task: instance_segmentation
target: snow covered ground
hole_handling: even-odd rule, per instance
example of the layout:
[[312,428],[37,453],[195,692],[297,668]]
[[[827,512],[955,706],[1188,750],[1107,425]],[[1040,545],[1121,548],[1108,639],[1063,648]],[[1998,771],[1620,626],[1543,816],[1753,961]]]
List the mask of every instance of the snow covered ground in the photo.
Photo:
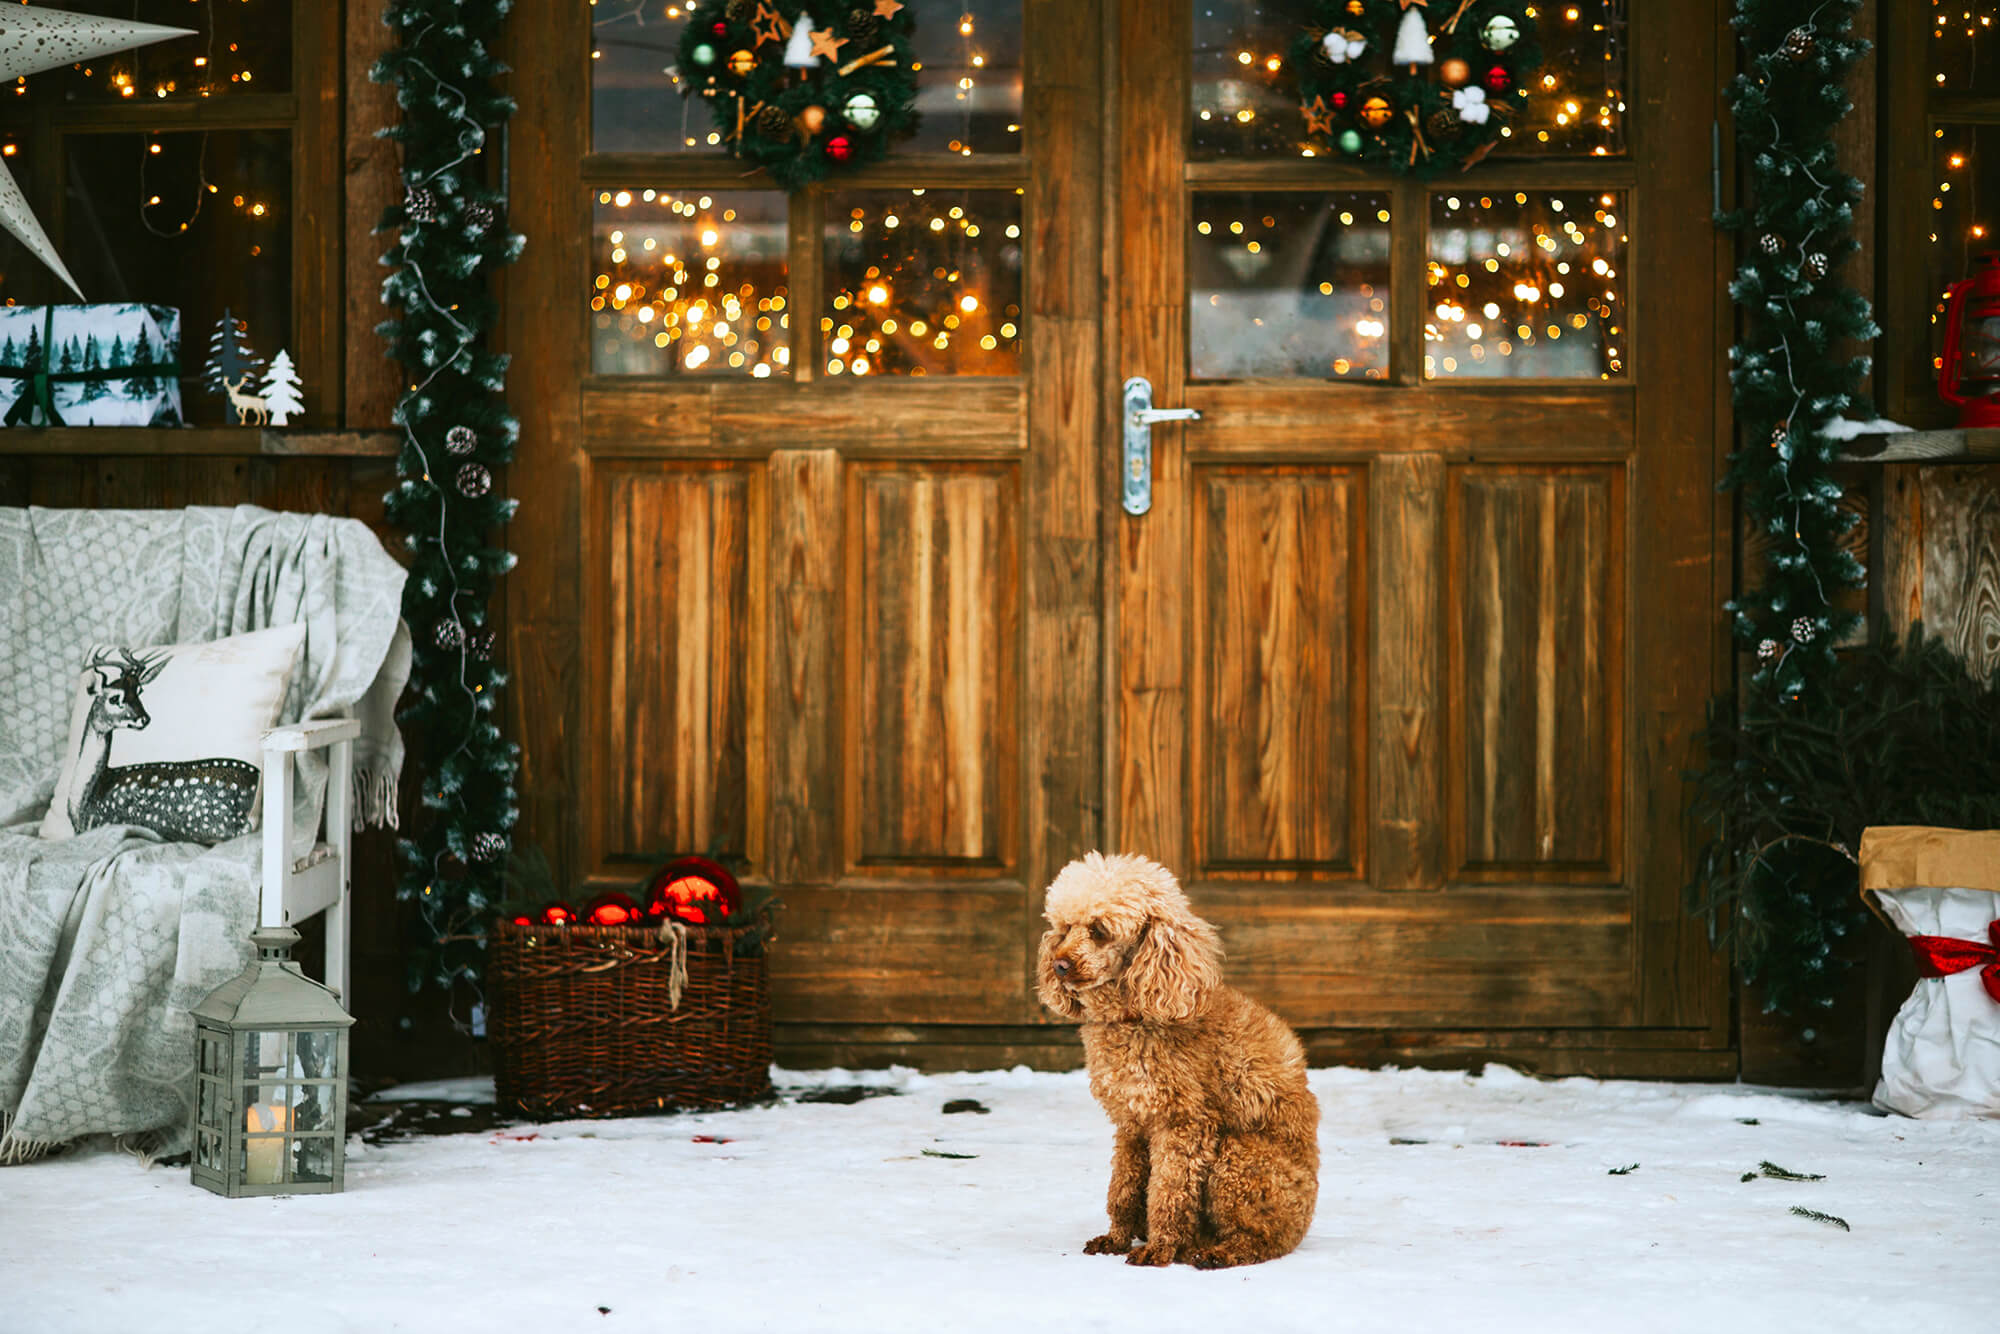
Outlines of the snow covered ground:
[[[1843,1331],[1991,1329],[2000,1235],[2000,1123],[1930,1123],[1880,1117],[1865,1109],[1730,1087],[1534,1080],[1495,1066],[1481,1074],[1330,1069],[1312,1077],[1323,1106],[1321,1199],[1312,1235],[1291,1258],[1235,1271],[1141,1270],[1079,1250],[1099,1230],[1111,1135],[1080,1074],[781,1073],[782,1104],[726,1114],[522,1126],[370,1146],[351,1140],[346,1194],[230,1202],[190,1186],[185,1168],[142,1170],[131,1158],[102,1152],[0,1170],[0,1330],[10,1334],[211,1331],[763,1331],[1455,1331]],[[857,1083],[894,1092],[846,1104],[798,1101],[799,1094]],[[475,1081],[398,1091],[474,1102],[491,1090]],[[1766,1161],[1825,1180],[1740,1179]],[[1791,1213],[1793,1205],[1840,1217],[1852,1231]],[[989,1113],[942,1113],[956,1099],[976,1099]]]

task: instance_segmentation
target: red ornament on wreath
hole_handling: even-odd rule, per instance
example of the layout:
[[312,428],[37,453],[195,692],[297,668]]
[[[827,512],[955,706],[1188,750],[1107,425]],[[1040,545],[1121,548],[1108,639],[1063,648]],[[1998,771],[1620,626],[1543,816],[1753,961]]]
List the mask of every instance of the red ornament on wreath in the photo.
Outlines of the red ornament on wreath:
[[736,880],[725,868],[705,858],[690,856],[671,863],[655,875],[648,888],[646,916],[655,922],[669,917],[694,925],[719,924],[739,914],[742,907],[741,891]]
[[1332,107],[1336,110],[1345,110],[1350,100],[1349,94],[1343,90],[1336,90],[1330,96],[1329,100]]
[[829,158],[836,162],[846,163],[853,156],[853,143],[847,136],[841,135],[830,139],[824,148]]
[[1505,93],[1512,85],[1512,76],[1505,66],[1495,64],[1486,74],[1485,80],[1486,88],[1495,93]]
[[643,913],[636,901],[627,893],[617,890],[608,890],[596,896],[586,906],[583,919],[590,924],[598,926],[621,926],[639,923],[643,918]]

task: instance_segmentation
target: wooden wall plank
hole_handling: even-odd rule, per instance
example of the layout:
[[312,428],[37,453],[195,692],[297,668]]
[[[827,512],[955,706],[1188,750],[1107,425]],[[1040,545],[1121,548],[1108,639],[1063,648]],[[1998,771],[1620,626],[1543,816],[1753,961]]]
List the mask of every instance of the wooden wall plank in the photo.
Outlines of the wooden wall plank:
[[[401,196],[396,143],[376,137],[376,130],[396,121],[395,91],[392,86],[370,82],[368,73],[376,54],[388,48],[392,32],[383,22],[388,0],[346,0],[342,178],[344,210],[340,237],[345,319],[341,359],[340,401],[328,405],[349,428],[385,426],[390,422],[400,378],[374,328],[384,316],[379,294],[385,272],[378,260],[389,248],[389,238],[372,234],[383,211]],[[328,382],[323,395],[331,401],[334,387]]]
[[1446,802],[1444,772],[1446,643],[1444,498],[1446,470],[1442,454],[1379,455],[1371,467],[1370,522],[1371,610],[1375,621],[1371,679],[1374,825],[1370,851],[1371,881],[1379,889],[1435,890],[1444,884]]
[[1984,467],[1939,467],[1922,468],[1922,603],[1927,635],[1937,638],[1963,659],[1976,678],[1989,679],[2000,666],[2000,470]]
[[838,751],[841,735],[838,701],[841,599],[841,459],[831,449],[775,452],[770,463],[771,513],[770,736],[774,743],[756,761],[770,768],[769,878],[776,884],[826,882],[840,870]]
[[762,605],[761,475],[745,468],[698,465],[669,469],[606,468],[599,478],[606,564],[600,584],[606,601],[605,690],[600,699],[603,773],[609,778],[601,856],[648,861],[676,851],[755,857],[752,831],[760,822],[752,784],[752,769],[761,769],[762,667],[766,639],[755,610]]
[[1199,701],[1192,755],[1195,865],[1202,876],[1238,870],[1352,877],[1362,857],[1366,808],[1366,643],[1360,570],[1365,503],[1357,470],[1320,467],[1232,467],[1195,470],[1195,697]]
[[1017,856],[1018,580],[1018,471],[1009,465],[851,465],[847,504],[850,517],[846,677],[849,700],[847,809],[850,866],[952,869],[1012,867]]
[[1456,469],[1451,491],[1455,628],[1453,672],[1456,731],[1453,777],[1462,824],[1454,829],[1459,869],[1538,876],[1563,867],[1615,879],[1619,828],[1618,689],[1623,653],[1620,471],[1613,469],[1480,469]]

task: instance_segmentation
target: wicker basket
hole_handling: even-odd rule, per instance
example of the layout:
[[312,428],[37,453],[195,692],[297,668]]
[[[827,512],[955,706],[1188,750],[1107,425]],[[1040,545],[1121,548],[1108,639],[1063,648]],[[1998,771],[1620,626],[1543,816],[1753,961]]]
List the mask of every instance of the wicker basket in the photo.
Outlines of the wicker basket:
[[[494,1055],[499,1106],[538,1119],[611,1116],[725,1106],[769,1096],[772,1036],[766,953],[772,934],[763,914],[742,926],[621,927],[497,924],[489,943],[489,1033]],[[746,956],[737,947],[753,932],[760,945]]]

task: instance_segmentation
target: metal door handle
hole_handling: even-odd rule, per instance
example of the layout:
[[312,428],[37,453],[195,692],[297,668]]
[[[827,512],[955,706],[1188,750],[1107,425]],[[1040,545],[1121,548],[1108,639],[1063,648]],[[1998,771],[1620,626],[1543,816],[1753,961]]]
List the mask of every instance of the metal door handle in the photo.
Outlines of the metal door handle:
[[1189,408],[1159,409],[1152,407],[1152,387],[1147,377],[1135,376],[1126,381],[1123,388],[1123,508],[1128,515],[1143,515],[1151,509],[1152,469],[1151,426],[1160,423],[1201,420],[1201,412]]

